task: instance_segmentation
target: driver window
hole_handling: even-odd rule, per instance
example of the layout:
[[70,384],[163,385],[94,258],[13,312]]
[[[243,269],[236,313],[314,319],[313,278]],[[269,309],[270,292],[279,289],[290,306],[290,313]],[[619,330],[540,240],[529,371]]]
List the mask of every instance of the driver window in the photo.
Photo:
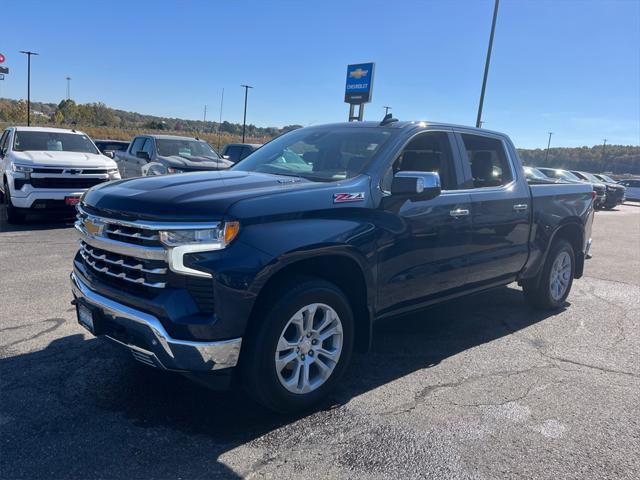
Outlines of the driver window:
[[434,172],[439,174],[442,190],[455,190],[457,186],[455,175],[452,152],[448,134],[444,132],[428,132],[417,136],[407,145],[396,159],[384,177],[380,188],[387,193],[391,190],[391,183],[395,174],[400,171]]

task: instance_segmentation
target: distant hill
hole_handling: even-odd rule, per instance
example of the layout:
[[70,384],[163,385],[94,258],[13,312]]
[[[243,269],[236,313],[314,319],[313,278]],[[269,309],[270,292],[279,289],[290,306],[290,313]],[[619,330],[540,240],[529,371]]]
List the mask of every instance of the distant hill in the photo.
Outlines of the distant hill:
[[[75,123],[77,127],[88,131],[90,127],[106,127],[111,129],[155,131],[180,132],[193,135],[198,134],[217,134],[219,123],[199,120],[190,120],[141,114],[111,108],[102,103],[77,104],[72,100],[63,100],[59,104],[35,102],[31,102],[32,118],[32,123],[40,125],[58,126],[68,126]],[[14,123],[23,124],[26,120],[26,102],[22,100],[0,99],[0,123]],[[296,125],[287,126],[283,128],[271,127],[258,127],[249,123],[246,127],[246,136],[260,143],[300,126]],[[242,134],[242,125],[223,121],[220,127],[220,131],[223,136],[237,137]]]
[[[72,100],[63,100],[60,104],[32,102],[32,124],[55,126],[69,126],[75,123],[81,129],[96,138],[130,139],[134,135],[146,132],[162,132],[196,136],[206,139],[214,146],[239,141],[242,131],[242,125],[223,121],[218,132],[218,123],[148,115],[109,108],[101,103],[77,104]],[[519,149],[518,151],[524,163],[528,165],[553,167],[584,170],[595,172],[604,172],[640,174],[640,146],[607,145],[605,151],[600,145],[591,147],[565,148],[550,148],[547,160],[545,149]],[[24,124],[26,117],[26,103],[22,100],[0,99],[0,127],[9,124]],[[291,125],[283,128],[247,126],[246,134],[248,142],[263,143],[278,135],[301,126]]]

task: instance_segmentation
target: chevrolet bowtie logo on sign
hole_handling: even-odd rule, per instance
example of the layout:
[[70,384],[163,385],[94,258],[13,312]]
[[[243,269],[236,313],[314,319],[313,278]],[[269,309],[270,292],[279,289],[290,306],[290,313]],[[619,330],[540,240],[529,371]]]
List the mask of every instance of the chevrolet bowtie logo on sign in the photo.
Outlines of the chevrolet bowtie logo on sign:
[[349,71],[349,76],[356,79],[359,79],[368,74],[368,70],[364,70],[360,68],[357,69],[350,72]]
[[84,222],[84,227],[87,232],[91,235],[93,236],[97,236],[101,235],[104,227],[104,224],[103,224],[99,222],[95,222],[91,219],[87,218]]
[[370,102],[372,97],[372,88],[375,65],[374,63],[367,63],[363,64],[358,64],[348,65],[345,92],[345,102],[352,104],[362,104]]

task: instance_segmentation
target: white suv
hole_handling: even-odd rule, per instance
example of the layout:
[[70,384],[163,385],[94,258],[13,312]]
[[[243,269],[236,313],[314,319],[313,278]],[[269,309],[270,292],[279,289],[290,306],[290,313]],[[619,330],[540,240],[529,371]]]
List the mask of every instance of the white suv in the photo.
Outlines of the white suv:
[[28,211],[56,210],[71,211],[81,196],[88,188],[103,182],[120,178],[116,163],[111,159],[101,154],[91,139],[82,132],[66,129],[35,127],[10,127],[5,130],[0,138],[0,195],[4,200],[8,223],[18,223],[23,222]]

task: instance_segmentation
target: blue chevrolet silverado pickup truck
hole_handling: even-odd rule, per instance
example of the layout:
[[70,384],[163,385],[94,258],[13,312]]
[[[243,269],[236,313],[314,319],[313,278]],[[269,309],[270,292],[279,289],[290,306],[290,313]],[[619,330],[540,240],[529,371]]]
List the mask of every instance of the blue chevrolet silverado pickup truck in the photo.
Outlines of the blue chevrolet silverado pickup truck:
[[136,360],[157,368],[181,372],[197,380],[228,385],[237,381],[265,406],[284,413],[306,409],[320,401],[339,382],[354,350],[365,351],[370,346],[373,321],[516,281],[524,290],[524,298],[535,307],[549,309],[563,306],[575,278],[581,278],[591,244],[590,235],[594,209],[592,187],[584,184],[540,183],[528,185],[515,148],[506,135],[481,129],[426,122],[403,122],[387,117],[381,122],[364,122],[306,127],[278,137],[227,171],[189,173],[111,182],[88,190],[78,206],[77,228],[82,236],[70,279],[80,324],[97,336],[103,336],[129,349]]

